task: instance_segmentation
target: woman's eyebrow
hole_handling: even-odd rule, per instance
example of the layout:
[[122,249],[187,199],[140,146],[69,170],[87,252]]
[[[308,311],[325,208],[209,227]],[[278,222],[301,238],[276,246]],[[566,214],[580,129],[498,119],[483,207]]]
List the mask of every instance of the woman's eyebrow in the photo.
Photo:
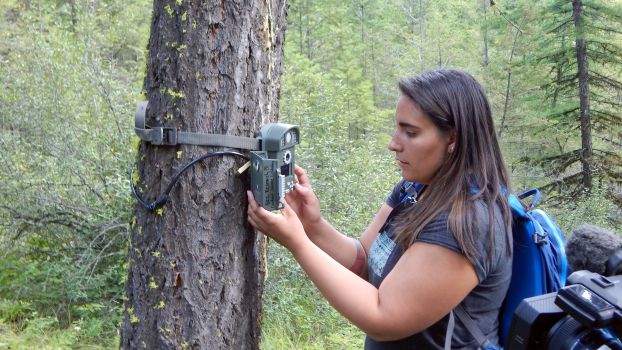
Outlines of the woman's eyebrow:
[[399,122],[398,125],[403,128],[417,128],[418,130],[418,126],[405,122]]

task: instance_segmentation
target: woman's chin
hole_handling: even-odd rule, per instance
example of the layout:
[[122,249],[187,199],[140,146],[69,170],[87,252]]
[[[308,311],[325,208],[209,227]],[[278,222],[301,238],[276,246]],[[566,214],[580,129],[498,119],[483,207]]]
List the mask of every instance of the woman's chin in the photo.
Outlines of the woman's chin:
[[408,182],[416,182],[414,178],[413,177],[408,175],[409,174],[405,174],[402,170],[402,173],[401,174],[403,179]]

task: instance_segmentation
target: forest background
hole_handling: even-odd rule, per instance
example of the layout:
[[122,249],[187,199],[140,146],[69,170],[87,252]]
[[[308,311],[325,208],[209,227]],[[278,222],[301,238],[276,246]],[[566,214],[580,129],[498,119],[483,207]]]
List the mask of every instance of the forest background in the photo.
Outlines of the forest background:
[[[507,165],[512,173],[515,193],[535,185],[545,190],[544,204],[567,234],[584,221],[622,233],[622,112],[622,0],[584,0],[578,22],[573,13],[573,1],[545,0],[466,1],[394,0],[290,0],[280,107],[280,121],[299,125],[302,133],[297,162],[307,169],[322,205],[323,215],[343,232],[356,237],[362,231],[400,176],[386,147],[392,131],[397,79],[440,66],[467,69],[483,83],[490,98]],[[129,190],[129,175],[135,163],[137,139],[132,132],[135,103],[141,100],[152,3],[147,0],[3,0],[0,4],[0,236],[0,349],[117,348],[133,197]],[[262,349],[361,349],[363,334],[330,308],[287,253],[271,243],[265,294]],[[585,186],[581,155],[583,131],[580,124],[586,113],[591,123],[591,186]],[[582,109],[578,68],[582,58],[588,63],[588,110]],[[585,56],[577,55],[577,42],[586,44]]]

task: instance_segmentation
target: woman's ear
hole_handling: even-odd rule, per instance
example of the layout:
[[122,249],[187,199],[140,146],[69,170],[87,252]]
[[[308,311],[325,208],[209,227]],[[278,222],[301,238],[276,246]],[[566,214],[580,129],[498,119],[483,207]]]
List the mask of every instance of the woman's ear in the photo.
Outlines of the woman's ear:
[[451,129],[449,132],[448,147],[447,149],[448,153],[453,153],[453,152],[455,148],[456,137],[456,133],[455,129]]

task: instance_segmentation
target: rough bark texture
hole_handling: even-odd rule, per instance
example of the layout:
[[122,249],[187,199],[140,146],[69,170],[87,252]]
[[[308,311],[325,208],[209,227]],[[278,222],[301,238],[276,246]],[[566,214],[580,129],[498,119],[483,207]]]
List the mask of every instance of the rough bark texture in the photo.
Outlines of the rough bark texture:
[[581,158],[583,177],[583,187],[589,190],[592,188],[592,153],[591,130],[590,105],[589,94],[589,76],[587,54],[587,44],[583,35],[582,20],[582,4],[581,0],[573,0],[573,14],[576,36],[575,46],[578,69],[580,109],[581,136],[582,146]]
[[[171,193],[170,201],[158,212],[151,212],[137,205],[136,216],[132,224],[128,279],[126,286],[127,299],[121,333],[121,347],[128,349],[255,349],[259,347],[261,304],[265,266],[265,238],[255,234],[246,221],[246,190],[248,186],[247,174],[240,176],[235,172],[245,161],[239,158],[221,157],[206,160],[184,173]],[[148,51],[147,72],[144,87],[149,103],[146,122],[150,126],[174,127],[184,131],[251,136],[266,122],[276,121],[287,7],[286,0],[205,1],[193,0],[155,0]],[[151,201],[165,189],[175,172],[190,160],[215,149],[193,146],[155,146],[142,142],[138,156],[138,189]]]

